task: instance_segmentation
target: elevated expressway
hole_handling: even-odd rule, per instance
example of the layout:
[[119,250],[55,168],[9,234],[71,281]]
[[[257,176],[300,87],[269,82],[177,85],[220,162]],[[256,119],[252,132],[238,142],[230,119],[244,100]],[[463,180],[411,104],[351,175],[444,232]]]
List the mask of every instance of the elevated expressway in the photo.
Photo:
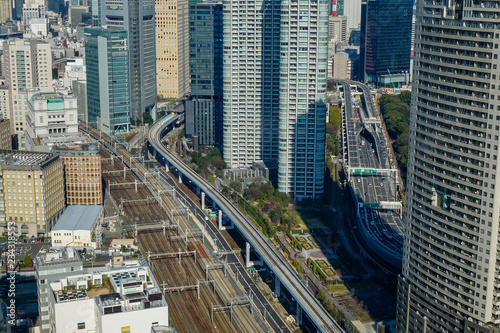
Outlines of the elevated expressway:
[[348,178],[352,196],[355,202],[359,232],[365,243],[378,258],[372,258],[393,272],[401,269],[403,237],[403,221],[401,217],[402,207],[397,197],[397,174],[399,170],[391,165],[389,158],[389,146],[383,133],[381,121],[374,106],[370,90],[366,85],[354,81],[334,80],[342,86],[343,108],[342,126],[343,128],[344,162],[343,166]]
[[234,224],[255,250],[266,264],[275,273],[276,283],[281,283],[286,287],[302,310],[314,324],[319,332],[345,332],[341,326],[335,321],[301,281],[298,276],[275,250],[273,244],[265,238],[259,229],[250,221],[223,195],[208,182],[190,168],[164,145],[161,140],[166,133],[168,127],[178,116],[168,115],[152,125],[148,133],[148,146],[151,152],[159,162],[163,164],[173,172],[177,173],[179,178],[189,181],[214,202],[214,203]]

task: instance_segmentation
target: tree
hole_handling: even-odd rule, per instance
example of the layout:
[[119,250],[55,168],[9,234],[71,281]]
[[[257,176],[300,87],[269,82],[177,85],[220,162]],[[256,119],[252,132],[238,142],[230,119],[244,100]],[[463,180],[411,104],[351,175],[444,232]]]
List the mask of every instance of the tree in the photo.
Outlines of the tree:
[[241,190],[241,183],[237,181],[231,181],[230,185],[229,183],[230,188],[236,192],[240,192]]
[[31,267],[32,265],[32,260],[30,256],[28,255],[26,255],[24,259],[24,266],[27,267]]
[[281,222],[285,227],[288,227],[285,229],[288,229],[298,224],[301,220],[299,213],[296,211],[288,211],[284,213],[282,217]]
[[260,193],[261,193],[259,188],[253,184],[252,184],[244,191],[244,195],[247,200],[252,201],[250,202],[257,201],[260,197]]
[[143,120],[144,124],[148,124],[151,125],[154,121],[150,113],[148,112],[144,112],[143,115]]

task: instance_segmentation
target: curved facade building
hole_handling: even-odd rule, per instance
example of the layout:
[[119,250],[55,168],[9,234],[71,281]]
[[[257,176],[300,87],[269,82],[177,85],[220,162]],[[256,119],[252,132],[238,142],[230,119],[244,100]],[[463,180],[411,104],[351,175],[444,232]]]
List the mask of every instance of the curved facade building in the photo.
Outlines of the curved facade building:
[[413,91],[411,111],[405,242],[403,260],[403,272],[398,285],[397,332],[491,332],[500,328],[500,291],[499,214],[500,202],[497,191],[500,187],[498,171],[500,124],[500,80],[499,61],[500,9],[497,2],[473,1],[417,0]]

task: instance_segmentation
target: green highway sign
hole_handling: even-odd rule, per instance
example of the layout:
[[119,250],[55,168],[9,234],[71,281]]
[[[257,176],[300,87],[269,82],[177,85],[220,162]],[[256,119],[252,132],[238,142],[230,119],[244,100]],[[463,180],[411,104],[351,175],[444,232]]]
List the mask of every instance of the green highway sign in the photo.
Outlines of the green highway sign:
[[377,172],[377,170],[371,169],[354,169],[354,173],[360,174],[358,173],[370,174],[374,174],[372,173]]
[[366,208],[377,208],[379,207],[379,203],[363,203],[363,206],[361,207]]

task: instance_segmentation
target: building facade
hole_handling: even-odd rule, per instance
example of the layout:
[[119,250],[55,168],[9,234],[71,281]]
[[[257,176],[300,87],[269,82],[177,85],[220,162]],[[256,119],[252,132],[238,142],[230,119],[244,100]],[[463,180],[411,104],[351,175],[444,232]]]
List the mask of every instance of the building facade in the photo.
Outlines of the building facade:
[[222,66],[223,62],[222,55],[222,36],[223,6],[222,2],[212,1],[206,1],[190,5],[191,20],[190,29],[190,56],[191,92],[190,99],[185,102],[186,122],[186,137],[193,138],[194,146],[201,145],[209,145],[222,148]]
[[58,249],[49,249],[48,252],[37,256],[34,263],[37,285],[38,307],[41,332],[46,333],[52,332],[50,329],[51,320],[49,310],[49,298],[52,297],[49,282],[50,279],[64,278],[68,276],[78,275],[83,273],[83,264],[77,252],[72,248],[62,248]]
[[77,247],[86,247],[99,248],[102,242],[101,234],[101,227],[103,222],[104,214],[103,206],[99,205],[72,205],[67,208],[54,226],[51,231],[51,241],[53,247],[64,247],[68,246]]
[[278,156],[278,120],[279,116],[280,44],[280,1],[267,1],[260,5],[253,1],[249,2],[246,6],[240,6],[238,0],[225,0],[224,4],[223,27],[224,34],[223,47],[223,156],[230,169],[243,168],[249,168],[256,160],[276,161]]
[[24,148],[24,132],[26,128],[25,115],[28,108],[27,103],[27,89],[36,87],[43,91],[52,91],[52,60],[50,44],[36,39],[19,39],[15,38],[4,41],[3,47],[4,51],[4,66],[6,82],[10,90],[10,99],[11,113],[9,117],[11,121],[11,133],[16,136],[15,147]]
[[98,148],[92,144],[84,144],[80,145],[75,145],[59,146],[53,149],[54,153],[60,156],[64,163],[65,171],[65,181],[66,203],[69,205],[99,205],[103,203],[103,197],[101,175],[101,158]]
[[47,235],[65,208],[64,190],[63,177],[63,162],[56,156],[52,154],[17,151],[4,151],[0,156],[0,186],[2,190],[0,196],[0,222],[4,221],[1,227],[5,230],[5,222],[10,221],[15,222],[15,233],[19,236],[34,236]]
[[9,85],[2,82],[2,84],[0,84],[0,118],[3,119],[10,119],[10,99],[11,101],[10,94],[10,89]]
[[[151,272],[147,266],[137,266],[109,271],[81,274],[49,280],[48,291],[48,303],[50,318],[50,331],[55,333],[81,330],[99,333],[114,332],[126,332],[151,333],[153,327],[168,324],[168,306]],[[95,285],[106,289],[102,279],[109,276],[111,286],[116,292],[109,290],[104,294],[95,296],[92,289]],[[175,331],[170,329],[164,332],[171,332]]]
[[11,18],[12,16],[11,0],[0,0],[0,23],[3,23],[7,21],[7,19]]
[[155,15],[155,0],[141,0],[125,1],[118,4],[113,0],[100,0],[100,10],[101,26],[106,27],[111,31],[115,30],[126,31],[128,52],[130,95],[130,117],[133,121],[138,120],[142,121],[143,113],[147,112],[155,116],[156,112],[157,93],[156,78],[156,72]]
[[88,122],[107,134],[118,132],[129,132],[132,117],[131,106],[129,64],[129,47],[126,30],[110,30],[102,28],[85,28],[86,54],[87,102]]
[[[298,200],[307,199],[318,199],[322,197],[324,184],[325,152],[326,95],[328,6],[328,0],[320,0],[316,2],[310,2],[306,5],[295,2],[281,1],[281,42],[279,98],[278,175],[278,190],[290,194]],[[307,30],[302,28],[307,25]]]
[[10,129],[10,120],[8,119],[4,119],[0,118],[0,149],[11,150],[12,148],[12,141]]
[[278,164],[278,189],[298,199],[319,199],[323,193],[323,186],[325,155],[324,148],[326,108],[325,102],[326,92],[328,22],[329,3],[325,0],[304,5],[293,2],[269,2],[261,6],[253,2],[241,7],[237,1],[224,1],[223,31],[231,32],[231,37],[223,38],[223,132],[223,156],[230,169],[249,168],[256,160]]
[[499,10],[486,1],[473,2],[433,2],[423,1],[417,3],[415,51],[409,137],[406,220],[402,275],[399,281],[395,332],[498,332],[500,325],[500,270],[498,264],[500,203],[498,196],[500,181],[499,173],[500,101],[499,97],[500,77],[500,33]]
[[29,27],[31,23],[31,19],[36,19],[45,18],[46,16],[45,11],[46,13],[46,5],[45,1],[41,0],[27,0],[23,5],[23,23],[25,27]]
[[40,93],[36,92],[32,94],[28,90],[28,109],[26,115],[26,132],[25,134],[27,146],[32,146],[28,141],[36,140],[38,138],[54,136],[74,135],[78,133],[77,96],[73,95],[66,95],[59,93]]
[[392,86],[391,81],[396,86],[400,86],[406,83],[406,77],[410,70],[413,0],[364,0],[362,4],[361,30],[360,51],[360,68],[361,80],[366,83],[372,83],[376,85],[388,85]]
[[347,42],[347,17],[343,16],[328,16],[328,39],[334,39],[336,42],[341,43]]
[[180,99],[189,94],[190,87],[189,82],[190,75],[189,62],[190,55],[189,40],[190,36],[189,29],[189,22],[195,18],[189,14],[189,0],[158,0],[155,7],[156,17],[156,51],[157,94],[161,99],[171,98]]

